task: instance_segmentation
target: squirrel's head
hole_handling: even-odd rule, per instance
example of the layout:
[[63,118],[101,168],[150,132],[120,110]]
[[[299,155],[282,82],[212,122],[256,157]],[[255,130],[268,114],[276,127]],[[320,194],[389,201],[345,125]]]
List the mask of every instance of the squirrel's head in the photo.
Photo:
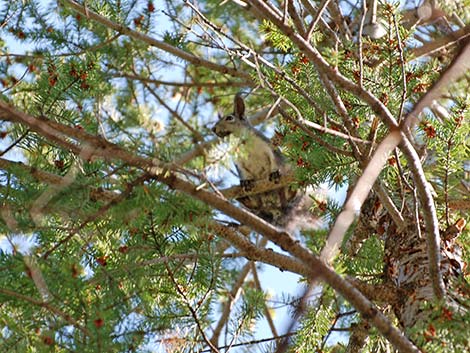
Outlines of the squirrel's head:
[[241,132],[244,128],[248,126],[248,123],[244,115],[245,111],[245,106],[244,101],[239,92],[234,99],[234,109],[233,113],[225,116],[219,116],[219,121],[213,126],[212,130],[216,135],[223,138],[233,133]]

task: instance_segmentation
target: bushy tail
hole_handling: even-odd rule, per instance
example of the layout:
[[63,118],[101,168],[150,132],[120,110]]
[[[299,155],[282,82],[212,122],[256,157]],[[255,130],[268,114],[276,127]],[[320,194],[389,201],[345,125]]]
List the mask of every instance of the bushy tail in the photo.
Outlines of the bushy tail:
[[309,195],[305,193],[297,201],[279,220],[277,225],[285,229],[288,233],[293,234],[299,231],[307,231],[311,230],[318,229],[320,225],[320,222],[318,218],[314,216],[310,210],[313,202]]
[[289,187],[282,187],[282,188],[240,198],[237,200],[247,208],[261,218],[272,224],[285,229],[288,232],[292,234],[297,231],[301,231],[317,229],[320,224],[318,218],[314,217],[310,210],[313,202],[309,195],[313,190],[303,190],[299,189],[295,190]]

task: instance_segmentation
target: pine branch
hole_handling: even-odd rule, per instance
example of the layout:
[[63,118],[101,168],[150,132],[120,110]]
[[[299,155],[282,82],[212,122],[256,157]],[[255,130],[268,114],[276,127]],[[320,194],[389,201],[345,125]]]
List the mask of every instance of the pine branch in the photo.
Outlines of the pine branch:
[[91,136],[83,132],[77,134],[74,130],[59,123],[52,123],[48,120],[42,119],[41,120],[20,112],[0,101],[0,118],[7,116],[15,121],[28,125],[31,130],[44,133],[47,137],[51,136],[54,141],[65,148],[70,146],[79,156],[81,152],[79,147],[68,142],[68,138],[61,131],[73,132],[75,138],[79,136],[83,139],[82,143],[87,145],[93,155],[109,161],[119,159],[132,166],[146,170],[157,180],[172,188],[183,192],[221,211],[263,235],[306,265],[309,270],[309,277],[311,281],[321,278],[341,294],[376,326],[379,331],[393,344],[404,352],[418,352],[417,348],[397,330],[379,310],[349,283],[327,266],[309,250],[303,246],[287,233],[279,230],[260,218],[248,212],[233,205],[225,199],[220,197],[178,177],[168,169],[163,168],[160,162],[148,159],[132,154],[113,144],[99,137]]
[[56,316],[61,317],[65,321],[82,332],[87,336],[90,337],[92,336],[88,329],[80,324],[80,323],[65,312],[49,303],[35,299],[20,293],[4,288],[0,288],[0,293],[6,296],[15,298],[32,304],[46,309]]
[[210,341],[216,346],[218,345],[219,339],[223,329],[227,324],[229,320],[231,312],[232,307],[237,300],[240,294],[241,288],[245,282],[246,278],[250,272],[251,268],[251,262],[247,262],[239,271],[238,276],[236,280],[233,284],[231,290],[227,293],[226,300],[222,306],[222,312],[213,331]]
[[171,45],[163,41],[156,40],[156,39],[121,24],[116,23],[96,13],[85,6],[81,5],[75,1],[71,0],[60,0],[60,2],[67,5],[74,11],[84,16],[120,33],[128,36],[132,38],[143,42],[149,45],[167,52],[175,56],[185,60],[192,64],[199,66],[203,66],[211,70],[224,74],[228,74],[232,76],[241,78],[249,82],[253,81],[248,73],[222,65],[217,64],[194,55]]
[[361,352],[367,342],[369,335],[370,327],[367,321],[362,318],[359,323],[353,324],[351,336],[348,343],[345,353],[354,353]]
[[[264,313],[272,334],[276,337],[278,335],[274,322],[273,318],[265,301],[264,304]],[[251,262],[252,273],[256,288],[258,291],[263,292],[263,290],[258,274],[258,270],[255,263]],[[261,240],[263,241],[266,239],[264,238]]]
[[46,259],[50,256],[50,254],[66,243],[81,230],[85,228],[87,224],[96,220],[105,215],[111,208],[119,203],[124,201],[131,193],[134,188],[139,185],[143,184],[146,180],[150,179],[149,174],[143,174],[130,182],[126,184],[126,189],[121,193],[102,206],[94,213],[90,215],[78,226],[72,229],[66,237],[60,240],[56,243],[48,250],[44,253],[43,258]]
[[[353,82],[338,72],[335,68],[331,67],[315,48],[311,44],[295,33],[293,29],[282,21],[282,19],[260,0],[252,0],[248,2],[257,9],[257,13],[263,18],[269,19],[273,23],[298,46],[298,47],[317,67],[317,69],[327,76],[340,87],[345,90],[353,93],[359,98],[368,103],[371,108],[387,125],[390,131],[397,130],[399,127],[397,122],[385,105],[371,93]],[[433,287],[437,298],[442,298],[445,292],[442,277],[438,270],[439,266],[439,257],[438,249],[435,245],[440,239],[435,207],[431,197],[429,200],[430,193],[425,191],[428,189],[422,166],[416,158],[416,152],[408,141],[405,132],[401,132],[401,138],[403,141],[399,145],[407,159],[412,166],[412,170],[415,182],[421,199],[425,200],[423,210],[427,233],[428,251],[432,254],[430,264],[430,276],[433,282]],[[348,217],[352,222],[353,212]]]
[[182,87],[245,87],[251,84],[248,82],[237,81],[209,82],[196,82],[198,81],[185,82],[167,81],[155,79],[143,76],[136,74],[120,73],[110,74],[111,77],[118,78],[124,78],[132,80],[139,81],[143,83],[151,83],[157,85],[167,86]]
[[239,234],[234,228],[222,225],[214,221],[204,225],[203,226],[214,232],[228,241],[241,252],[244,253],[246,258],[252,261],[258,261],[275,267],[283,271],[289,271],[293,273],[305,276],[308,276],[310,269],[300,261],[290,256],[278,253],[268,248],[262,248],[254,244],[247,239],[246,236]]
[[[26,165],[21,162],[11,161],[0,157],[0,169],[7,170],[11,172],[15,169],[20,169],[20,170],[29,174],[37,180],[44,183],[55,186],[59,186],[65,183],[64,177],[51,173],[41,170],[37,168]],[[108,202],[118,196],[115,192],[107,190],[100,188],[93,187],[89,187],[90,191],[90,197],[92,200],[99,201]]]
[[[210,348],[212,352],[218,353],[219,351],[216,346],[209,339],[206,334],[201,321],[199,317],[196,309],[191,302],[190,298],[186,295],[187,291],[184,285],[179,284],[177,280],[173,271],[167,262],[163,262],[165,267],[168,275],[176,291],[182,299],[187,308],[191,315],[204,341]],[[160,253],[160,256],[163,256],[163,253]]]

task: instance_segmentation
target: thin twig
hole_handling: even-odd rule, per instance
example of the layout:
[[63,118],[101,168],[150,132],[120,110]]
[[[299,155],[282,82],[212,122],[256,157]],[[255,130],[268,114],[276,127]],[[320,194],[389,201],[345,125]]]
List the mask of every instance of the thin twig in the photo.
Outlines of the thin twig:
[[0,294],[10,297],[16,298],[21,300],[46,309],[55,315],[64,319],[68,323],[82,332],[87,336],[91,336],[91,334],[86,327],[79,324],[79,322],[63,311],[49,303],[38,300],[5,288],[0,288]]
[[298,13],[296,9],[293,1],[289,1],[285,3],[287,3],[288,11],[289,14],[292,19],[294,24],[296,28],[300,34],[301,35],[305,37],[306,32],[305,31],[305,26],[303,20]]
[[307,36],[307,38],[310,38],[311,34],[314,30],[318,23],[326,8],[329,4],[330,0],[323,0],[318,7],[317,14],[316,12],[315,16],[312,21],[310,30]]
[[[341,155],[352,157],[354,155],[350,152],[336,147],[326,142],[307,128],[305,125],[310,126],[314,125],[315,127],[319,127],[323,130],[328,128],[324,128],[314,123],[310,123],[304,120],[301,115],[298,119],[293,119],[286,111],[280,110],[281,114],[283,118],[290,122],[299,127],[312,138],[315,142],[324,147],[331,152]],[[298,115],[301,114],[297,110]]]
[[468,25],[463,28],[444,36],[436,39],[430,42],[426,41],[422,46],[408,50],[412,61],[418,59],[424,56],[428,56],[438,51],[457,45],[470,36],[470,25]]
[[[270,341],[282,339],[286,337],[290,337],[297,334],[297,332],[291,332],[283,335],[271,337],[269,338],[259,339],[233,344],[222,346],[217,347],[222,350],[222,349],[226,349],[230,347],[238,347],[258,344],[261,343],[270,342]],[[202,350],[198,353],[202,353],[211,352],[209,351],[211,350],[207,349],[206,350]]]
[[396,37],[397,39],[399,56],[401,72],[402,86],[402,97],[398,114],[398,122],[400,122],[403,114],[404,105],[406,101],[407,89],[406,74],[405,67],[405,63],[403,50],[402,43],[399,31],[398,23],[396,18],[394,14],[393,19],[395,27]]
[[369,10],[367,7],[367,0],[362,1],[363,5],[363,9],[360,22],[358,36],[358,49],[359,71],[359,87],[363,87],[364,66],[363,53],[363,32],[364,24],[367,13]]
[[147,83],[143,82],[143,84],[148,90],[153,97],[166,109],[170,112],[171,115],[187,129],[190,131],[195,141],[195,142],[199,142],[199,143],[204,141],[204,139],[200,132],[198,131],[189,124],[182,118],[178,112],[174,110],[167,104],[165,102]]
[[22,135],[11,144],[4,150],[0,152],[0,156],[2,156],[9,152],[12,149],[17,145],[29,134],[30,130],[28,128]]
[[248,73],[222,65],[217,64],[202,58],[171,45],[163,41],[158,40],[140,32],[131,29],[124,25],[116,23],[98,14],[86,7],[72,0],[60,0],[61,2],[66,4],[73,10],[105,26],[130,37],[148,44],[149,45],[158,48],[198,66],[203,66],[211,70],[236,77],[242,78],[248,81],[252,81]]
[[[264,301],[264,310],[265,316],[273,336],[278,336],[278,334],[274,323],[273,318],[266,303],[266,301]],[[256,288],[261,292],[263,292],[263,291],[256,266],[255,262],[251,262],[251,266],[252,272],[253,277]]]
[[237,81],[211,82],[179,82],[159,80],[147,77],[142,76],[137,74],[119,73],[110,74],[111,77],[120,78],[125,78],[142,82],[151,83],[157,85],[167,86],[184,87],[245,87],[250,84],[249,82]]
[[[110,161],[120,159],[131,166],[146,170],[158,181],[187,194],[223,212],[243,224],[247,225],[267,238],[297,258],[294,262],[299,263],[308,270],[308,277],[311,281],[320,278],[324,280],[342,295],[359,311],[368,318],[387,339],[404,352],[418,352],[417,348],[397,329],[391,323],[380,311],[357,290],[300,243],[287,233],[281,231],[265,221],[249,212],[233,205],[225,199],[220,197],[178,177],[168,169],[156,168],[157,164],[153,161],[130,153],[118,146],[110,143],[99,137],[93,136],[88,142],[95,151],[95,155]],[[37,119],[17,111],[0,100],[0,117],[6,114],[15,121],[25,124],[34,131],[42,131],[46,134],[52,135],[58,131],[69,131],[65,128],[61,128],[61,124],[56,125],[56,129],[52,129],[50,121]],[[61,133],[57,136],[53,136],[54,140],[62,146],[69,146],[68,138]]]
[[213,331],[210,341],[217,347],[219,340],[221,334],[224,327],[228,322],[233,304],[237,301],[241,290],[242,285],[244,284],[247,277],[251,270],[251,262],[247,262],[239,271],[238,276],[236,280],[233,284],[231,290],[227,293],[225,301],[222,306],[222,312]]
[[[164,264],[168,274],[171,280],[172,281],[177,292],[183,300],[187,308],[194,320],[201,334],[204,341],[210,348],[212,352],[218,353],[219,351],[216,346],[210,340],[206,335],[198,316],[197,313],[188,297],[185,293],[184,287],[178,283],[173,272],[168,263],[165,262]],[[162,252],[160,255],[163,256]]]

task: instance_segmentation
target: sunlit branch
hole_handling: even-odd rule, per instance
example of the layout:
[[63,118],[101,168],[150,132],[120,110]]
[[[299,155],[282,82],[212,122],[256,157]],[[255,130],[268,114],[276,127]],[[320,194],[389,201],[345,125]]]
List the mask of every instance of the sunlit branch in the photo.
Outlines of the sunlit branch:
[[247,81],[252,81],[248,73],[222,65],[217,64],[192,54],[169,44],[163,41],[160,41],[145,34],[134,30],[124,25],[112,21],[98,14],[87,7],[80,4],[72,0],[60,0],[61,3],[65,4],[75,11],[86,17],[99,23],[120,33],[128,36],[132,38],[143,42],[149,45],[167,52],[175,56],[183,59],[193,64],[206,67],[209,69],[220,73],[242,78]]
[[398,130],[389,134],[380,144],[355,185],[346,202],[341,213],[338,216],[330,232],[326,243],[321,253],[321,257],[324,261],[329,262],[336,256],[347,230],[359,213],[360,208],[371,190],[380,172],[388,159],[389,154],[397,146],[400,141],[400,135]]
[[[280,230],[258,217],[233,205],[229,201],[201,188],[187,181],[181,179],[167,169],[151,160],[129,153],[118,146],[106,141],[99,137],[88,138],[87,135],[79,134],[87,139],[81,143],[87,143],[97,156],[109,161],[119,159],[132,166],[146,170],[158,181],[165,184],[171,188],[181,191],[219,210],[263,235],[299,260],[309,268],[309,280],[322,279],[345,297],[353,306],[370,320],[387,339],[404,352],[418,352],[415,346],[400,333],[380,311],[357,290],[300,243],[287,233]],[[58,129],[63,124],[55,123],[56,129],[50,127],[49,121],[40,120],[20,112],[0,101],[0,117],[10,116],[13,120],[27,125],[33,130],[43,131],[49,136],[59,132],[55,129],[66,131],[69,129]],[[67,148],[66,137],[60,132],[58,137],[53,137],[56,142]],[[74,150],[78,149],[73,145]]]
[[444,36],[437,38],[431,41],[427,41],[422,45],[418,47],[410,49],[407,53],[411,60],[415,60],[423,57],[431,55],[439,51],[459,44],[463,41],[470,36],[470,24],[464,27]]
[[249,82],[239,81],[207,82],[189,81],[191,82],[179,82],[159,80],[139,75],[130,74],[126,73],[115,73],[110,76],[117,78],[125,78],[142,82],[155,84],[156,85],[166,86],[185,87],[245,87],[251,83]]
[[70,315],[58,308],[49,303],[35,299],[20,293],[4,288],[0,288],[0,294],[10,297],[16,298],[21,300],[43,308],[60,317],[73,326],[88,336],[91,336],[91,334],[86,327],[81,326],[78,321],[71,317]]
[[[289,25],[284,23],[280,17],[275,13],[271,12],[269,7],[266,7],[262,1],[258,0],[253,0],[248,2],[256,8],[258,12],[271,21],[287,35],[311,61],[315,63],[318,69],[326,75],[341,88],[353,93],[358,97],[368,103],[371,108],[387,125],[389,129],[393,130],[398,128],[398,123],[384,104],[371,93],[353,82],[333,68],[327,62],[311,44],[297,34]],[[433,244],[438,243],[440,238],[438,228],[438,222],[435,207],[433,202],[426,202],[427,207],[423,207],[423,210],[427,232],[427,239],[429,251],[433,251],[437,249]],[[411,145],[407,143],[399,145],[407,159],[416,166],[412,170],[415,182],[418,188],[420,197],[427,200],[428,196],[424,193],[427,183],[425,178],[423,178],[422,166],[418,161],[414,164],[416,152],[413,153]],[[439,258],[439,253],[433,253],[431,257],[430,266],[430,276],[433,282],[436,297],[442,298],[444,294],[444,289],[442,277],[439,271],[433,271],[439,268],[439,263],[435,261]],[[402,138],[407,139],[405,132],[402,132]]]

